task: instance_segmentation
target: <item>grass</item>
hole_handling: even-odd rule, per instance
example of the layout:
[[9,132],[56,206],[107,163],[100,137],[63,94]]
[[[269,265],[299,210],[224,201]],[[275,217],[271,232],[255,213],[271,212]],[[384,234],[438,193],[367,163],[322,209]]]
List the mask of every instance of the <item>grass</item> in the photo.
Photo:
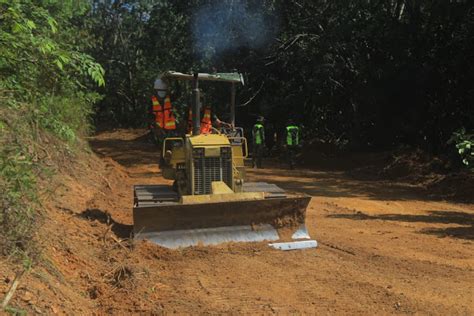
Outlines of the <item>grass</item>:
[[[41,201],[54,189],[50,180],[58,170],[67,170],[79,151],[85,150],[80,138],[89,132],[89,118],[93,95],[79,95],[48,97],[26,103],[18,101],[14,94],[0,89],[0,255],[10,264],[12,269],[20,271],[32,271],[33,267],[40,265],[59,280],[64,281],[63,277],[51,261],[44,256],[42,249],[43,242],[38,238],[40,228],[45,219],[43,214],[45,214]],[[26,311],[10,305],[5,308],[4,312],[14,315],[24,315]]]
[[[35,234],[42,221],[42,207],[39,197],[38,182],[40,178],[49,179],[62,164],[68,165],[75,155],[75,151],[82,149],[78,140],[89,132],[90,103],[93,99],[66,97],[44,97],[36,102],[26,103],[17,102],[13,96],[9,95],[3,96],[0,91],[0,236],[0,255],[6,257],[11,260],[21,262],[26,258],[35,261],[40,253],[39,245],[35,240]],[[52,188],[43,187],[41,194]]]
[[35,161],[34,149],[31,135],[25,127],[29,127],[28,118],[23,115],[25,113],[11,111],[8,107],[1,107],[0,112],[0,190],[2,194],[0,198],[1,211],[0,216],[0,229],[3,235],[0,241],[0,254],[10,258],[23,260],[35,256],[33,249],[34,229],[38,223],[38,211],[39,205],[36,192],[36,176],[40,172],[38,168],[39,164]]
[[27,312],[25,310],[18,308],[10,306],[8,306],[5,308],[5,312],[11,315],[21,316],[26,315],[27,315]]

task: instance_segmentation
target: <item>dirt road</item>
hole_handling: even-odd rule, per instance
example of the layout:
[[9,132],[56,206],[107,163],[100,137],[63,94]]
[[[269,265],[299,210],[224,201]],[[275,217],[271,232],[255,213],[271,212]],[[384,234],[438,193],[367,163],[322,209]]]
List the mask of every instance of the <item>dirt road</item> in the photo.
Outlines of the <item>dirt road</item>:
[[[36,306],[55,312],[88,314],[158,313],[269,313],[368,314],[411,313],[451,315],[474,315],[474,205],[432,200],[422,188],[398,183],[355,180],[342,171],[267,169],[249,171],[250,179],[275,183],[288,190],[304,192],[313,196],[308,211],[307,225],[311,235],[319,242],[319,248],[301,251],[283,252],[269,248],[265,243],[243,244],[228,244],[212,247],[198,247],[179,250],[167,250],[146,242],[132,242],[127,239],[131,233],[132,184],[164,183],[157,167],[156,149],[148,143],[141,130],[120,130],[100,134],[89,142],[101,159],[87,164],[74,178],[64,178],[67,187],[51,205],[50,216],[53,220],[44,228],[49,234],[48,254],[58,276],[56,281],[49,280],[48,291],[32,284],[38,280],[44,281],[45,277],[32,276],[28,290],[41,296]],[[18,292],[19,300],[24,300],[29,291],[22,288]]]
[[[253,312],[284,313],[293,312],[314,313],[403,313],[474,314],[473,298],[474,276],[474,206],[429,200],[422,189],[414,186],[376,181],[358,181],[348,178],[343,171],[292,170],[269,168],[250,172],[250,178],[275,183],[288,190],[304,192],[313,196],[308,212],[308,227],[312,236],[319,241],[320,248],[302,251],[282,252],[271,249],[264,244],[234,244],[208,248],[197,248],[174,251],[164,250],[152,245],[141,245],[139,251],[130,255],[141,265],[148,264],[151,276],[140,283],[156,294],[156,310],[183,312]],[[123,189],[129,191],[132,184],[164,182],[159,177],[154,149],[146,144],[144,139],[137,140],[137,131],[119,131],[99,135],[92,143],[94,150],[122,165],[130,177]],[[114,219],[130,225],[130,209],[122,207],[108,210]]]

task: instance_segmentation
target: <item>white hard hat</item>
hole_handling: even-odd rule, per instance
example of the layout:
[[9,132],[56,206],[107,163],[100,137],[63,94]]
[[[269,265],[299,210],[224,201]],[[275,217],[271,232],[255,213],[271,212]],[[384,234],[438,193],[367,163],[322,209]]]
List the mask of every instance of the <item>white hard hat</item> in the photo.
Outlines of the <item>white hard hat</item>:
[[168,86],[162,79],[156,79],[154,83],[154,89],[159,90],[167,90]]

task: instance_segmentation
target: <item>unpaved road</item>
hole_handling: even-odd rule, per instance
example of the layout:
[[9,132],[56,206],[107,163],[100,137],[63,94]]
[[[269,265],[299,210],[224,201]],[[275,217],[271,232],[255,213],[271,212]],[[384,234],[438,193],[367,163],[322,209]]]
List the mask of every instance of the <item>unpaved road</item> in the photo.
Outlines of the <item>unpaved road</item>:
[[[307,225],[312,237],[318,240],[320,248],[301,251],[283,252],[271,249],[264,244],[232,244],[215,247],[202,247],[172,251],[148,244],[139,245],[131,254],[131,264],[146,265],[150,275],[137,286],[148,286],[151,294],[148,301],[140,303],[144,311],[186,312],[285,313],[351,313],[369,314],[392,313],[473,314],[474,260],[474,205],[429,200],[424,191],[415,186],[377,181],[356,181],[339,171],[297,170],[270,168],[249,171],[250,179],[275,183],[288,190],[304,192],[313,196],[307,215]],[[142,137],[144,131],[120,130],[100,134],[90,142],[95,151],[104,157],[109,157],[124,167],[129,177],[115,190],[127,190],[124,195],[129,197],[131,184],[162,183],[167,181],[160,178],[156,163],[155,149]],[[112,208],[107,210],[116,222],[131,225],[131,208]],[[110,312],[124,310],[124,306],[113,306],[121,300],[127,305],[127,296],[116,293],[106,304]]]
[[[157,164],[157,149],[147,141],[143,130],[118,130],[101,133],[89,141],[98,158],[91,154],[80,155],[73,164],[67,159],[55,179],[59,184],[54,191],[45,192],[44,203],[46,209],[45,220],[38,237],[44,249],[41,263],[22,281],[11,304],[33,313],[72,315],[111,314],[115,315],[176,313],[315,314],[409,314],[474,315],[474,205],[433,200],[423,188],[397,183],[355,180],[347,172],[317,169],[289,171],[276,166],[266,169],[249,171],[250,179],[275,183],[288,190],[304,192],[313,196],[307,212],[307,225],[311,235],[320,242],[318,249],[284,252],[272,249],[265,243],[227,244],[211,247],[200,247],[170,250],[145,242],[134,242],[129,239],[132,226],[132,185],[137,184],[167,183],[160,176]],[[5,274],[4,282],[0,283],[0,290],[5,294],[13,277],[13,271],[0,263],[0,272]]]

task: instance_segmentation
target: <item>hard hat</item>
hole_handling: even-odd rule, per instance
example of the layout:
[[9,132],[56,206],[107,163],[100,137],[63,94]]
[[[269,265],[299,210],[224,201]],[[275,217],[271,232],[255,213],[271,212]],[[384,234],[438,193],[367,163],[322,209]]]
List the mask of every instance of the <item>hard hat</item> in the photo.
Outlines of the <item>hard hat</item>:
[[167,90],[168,86],[165,81],[164,81],[161,79],[156,79],[154,83],[154,89],[159,90]]
[[264,122],[264,120],[265,120],[263,116],[259,116],[257,119],[257,122]]

